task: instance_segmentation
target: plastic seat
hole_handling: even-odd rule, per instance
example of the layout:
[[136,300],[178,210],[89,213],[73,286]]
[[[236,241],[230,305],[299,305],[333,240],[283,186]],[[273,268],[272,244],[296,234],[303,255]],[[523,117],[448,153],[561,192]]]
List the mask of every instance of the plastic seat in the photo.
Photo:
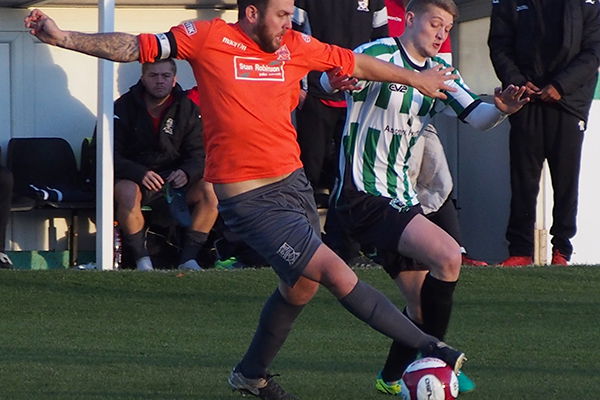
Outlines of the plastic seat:
[[[14,179],[14,192],[17,197],[29,198],[30,200],[21,200],[21,205],[33,199],[36,208],[47,208],[68,210],[70,216],[69,223],[68,238],[69,262],[70,266],[77,265],[78,235],[78,218],[80,210],[91,210],[95,208],[94,194],[85,190],[73,151],[69,143],[65,139],[56,137],[34,137],[30,138],[11,138],[8,144],[7,155],[7,167],[12,171]],[[31,185],[37,188],[43,188],[60,189],[63,198],[44,199],[37,196]],[[59,193],[51,189],[52,194]]]

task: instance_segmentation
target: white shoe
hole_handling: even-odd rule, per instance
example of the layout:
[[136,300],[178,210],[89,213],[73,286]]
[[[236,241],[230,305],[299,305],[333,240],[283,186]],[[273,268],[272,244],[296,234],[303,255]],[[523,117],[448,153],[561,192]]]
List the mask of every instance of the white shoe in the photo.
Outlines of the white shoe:
[[196,260],[192,259],[191,259],[181,264],[178,267],[179,270],[190,271],[203,271],[203,268],[198,264]]
[[151,271],[154,269],[152,263],[152,262],[149,256],[144,256],[146,257],[142,257],[136,261],[136,270],[141,271]]
[[8,255],[2,252],[0,252],[0,268],[7,269],[13,268],[13,264]]

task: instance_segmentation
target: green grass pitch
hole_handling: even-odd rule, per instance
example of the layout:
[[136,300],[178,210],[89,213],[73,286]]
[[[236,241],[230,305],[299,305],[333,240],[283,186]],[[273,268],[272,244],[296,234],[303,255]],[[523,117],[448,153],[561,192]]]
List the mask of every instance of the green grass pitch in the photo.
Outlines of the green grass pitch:
[[[262,304],[275,287],[277,279],[270,269],[182,273],[172,272],[139,273],[132,271],[106,272],[82,271],[0,271],[0,398],[9,400],[32,399],[89,400],[112,399],[126,400],[143,399],[219,400],[240,399],[240,395],[231,391],[225,382],[230,369],[241,357],[252,336]],[[455,307],[447,342],[465,351],[469,359],[465,370],[479,386],[475,392],[463,395],[460,399],[540,399],[600,399],[600,269],[596,266],[572,266],[565,268],[554,267],[498,268],[464,268],[455,298]],[[386,399],[373,390],[374,377],[386,357],[389,340],[348,314],[326,290],[322,290],[306,308],[272,368],[282,386],[305,400]],[[380,268],[357,270],[361,278],[384,291],[401,307],[402,301],[394,285]]]

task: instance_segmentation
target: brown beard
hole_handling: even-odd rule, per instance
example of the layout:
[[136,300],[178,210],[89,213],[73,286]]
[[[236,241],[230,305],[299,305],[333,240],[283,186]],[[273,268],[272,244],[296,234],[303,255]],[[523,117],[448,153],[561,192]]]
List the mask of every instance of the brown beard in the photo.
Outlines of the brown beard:
[[258,40],[257,43],[262,50],[268,53],[273,53],[279,49],[279,47],[275,47],[273,43],[273,38],[269,38],[268,34],[266,33],[267,29],[262,17],[259,18],[256,28],[256,36]]

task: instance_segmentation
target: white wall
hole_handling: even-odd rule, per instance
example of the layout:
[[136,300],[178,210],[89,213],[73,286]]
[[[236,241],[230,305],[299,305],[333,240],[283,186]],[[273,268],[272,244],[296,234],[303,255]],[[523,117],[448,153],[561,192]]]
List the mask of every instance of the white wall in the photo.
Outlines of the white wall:
[[600,199],[600,190],[598,174],[600,170],[600,157],[598,157],[598,149],[600,149],[600,100],[594,100],[590,114],[589,126],[584,138],[581,173],[580,179],[578,225],[578,231],[573,241],[574,251],[572,259],[573,263],[590,264],[600,264],[600,248],[597,241],[600,236],[600,216],[598,206],[598,199]]
[[[4,164],[8,140],[12,137],[24,137],[59,136],[68,140],[78,159],[82,139],[92,134],[96,122],[98,62],[95,58],[41,43],[26,32],[23,26],[23,19],[29,10],[8,9],[0,8],[0,144],[3,150],[2,160]],[[36,212],[32,213],[12,214],[7,237],[9,250],[66,250],[66,225],[61,213]],[[129,33],[152,32],[163,32],[182,21],[199,18],[208,19],[219,16],[229,21],[235,21],[238,12],[226,11],[172,9],[145,9],[117,9],[115,13],[115,30]],[[97,33],[98,16],[95,8],[41,8],[53,18],[62,29]],[[127,91],[139,78],[140,68],[138,63],[115,65],[115,98]],[[80,250],[93,250],[95,226],[82,217]],[[178,62],[179,81],[184,89],[194,86],[194,78],[186,62]],[[56,239],[49,227],[49,221],[46,217],[56,215]]]

